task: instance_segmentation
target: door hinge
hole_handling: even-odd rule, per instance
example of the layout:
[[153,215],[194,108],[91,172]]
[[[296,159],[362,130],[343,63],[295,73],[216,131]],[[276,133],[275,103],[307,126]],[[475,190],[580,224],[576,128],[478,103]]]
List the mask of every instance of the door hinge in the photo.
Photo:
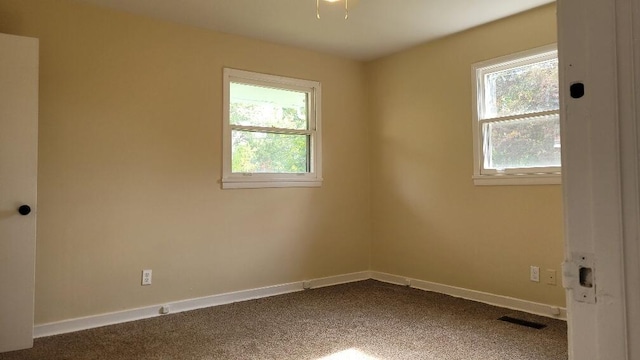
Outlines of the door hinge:
[[563,280],[563,287],[572,292],[574,301],[578,302],[596,304],[595,263],[595,258],[593,254],[583,253],[572,253],[570,260],[566,261],[562,264]]

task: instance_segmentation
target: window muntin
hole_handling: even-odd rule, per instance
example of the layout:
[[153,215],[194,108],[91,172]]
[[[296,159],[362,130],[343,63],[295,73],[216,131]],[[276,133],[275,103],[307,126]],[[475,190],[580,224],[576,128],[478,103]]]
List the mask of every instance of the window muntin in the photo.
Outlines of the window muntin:
[[309,95],[308,91],[283,89],[236,82],[230,82],[230,125],[283,128],[305,130],[309,129],[308,99]]
[[553,45],[480,63],[473,65],[474,91],[474,114],[473,118],[474,140],[474,179],[477,184],[488,184],[487,180],[495,179],[504,183],[505,178],[518,179],[538,177],[543,179],[541,183],[555,183],[559,182],[560,165],[559,92],[557,51]]
[[223,188],[241,188],[307,186],[320,186],[322,180],[321,173],[320,113],[319,109],[320,95],[320,84],[317,82],[256,73],[232,69],[224,69],[224,89]]

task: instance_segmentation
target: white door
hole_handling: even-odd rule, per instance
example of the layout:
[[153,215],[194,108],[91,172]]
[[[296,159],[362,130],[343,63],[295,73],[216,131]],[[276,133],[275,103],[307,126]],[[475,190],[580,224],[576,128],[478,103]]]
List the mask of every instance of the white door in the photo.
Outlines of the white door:
[[640,108],[637,89],[640,84],[640,43],[634,43],[633,30],[638,31],[639,0],[558,0],[560,77],[562,90],[561,105],[563,176],[566,240],[566,260],[564,268],[564,284],[567,290],[570,360],[636,360],[640,359],[640,318],[640,276],[638,242],[639,227],[638,130],[637,118]]
[[[35,261],[37,161],[38,91],[38,40],[29,38],[0,34],[0,352],[28,348],[33,346]],[[30,206],[30,213],[24,205]]]

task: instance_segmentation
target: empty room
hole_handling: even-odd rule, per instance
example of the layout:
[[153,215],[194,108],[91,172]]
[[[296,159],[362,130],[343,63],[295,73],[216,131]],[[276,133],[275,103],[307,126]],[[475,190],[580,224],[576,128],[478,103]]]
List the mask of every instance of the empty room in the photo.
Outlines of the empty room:
[[570,359],[572,334],[588,342],[582,331],[603,323],[571,322],[571,309],[596,314],[592,307],[615,303],[621,297],[632,303],[636,292],[608,291],[611,301],[600,301],[599,275],[606,275],[601,247],[588,252],[566,238],[580,230],[579,211],[590,207],[579,201],[577,176],[579,160],[565,176],[565,159],[578,158],[581,133],[560,129],[561,117],[568,113],[567,125],[591,95],[588,81],[571,81],[571,108],[562,105],[558,55],[558,15],[561,5],[549,0],[488,1],[282,0],[0,0],[0,85],[4,100],[0,104],[0,257],[0,359]]

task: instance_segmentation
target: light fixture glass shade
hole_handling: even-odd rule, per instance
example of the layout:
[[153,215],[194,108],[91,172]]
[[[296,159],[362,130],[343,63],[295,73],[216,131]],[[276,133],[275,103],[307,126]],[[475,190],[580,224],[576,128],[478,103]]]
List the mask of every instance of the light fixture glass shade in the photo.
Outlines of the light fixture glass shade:
[[[323,1],[331,3],[335,3],[340,1],[344,1],[345,5],[344,4],[345,12],[345,20],[348,19],[349,15],[349,0],[323,0]],[[320,0],[316,0],[316,11],[317,19],[320,19]]]

